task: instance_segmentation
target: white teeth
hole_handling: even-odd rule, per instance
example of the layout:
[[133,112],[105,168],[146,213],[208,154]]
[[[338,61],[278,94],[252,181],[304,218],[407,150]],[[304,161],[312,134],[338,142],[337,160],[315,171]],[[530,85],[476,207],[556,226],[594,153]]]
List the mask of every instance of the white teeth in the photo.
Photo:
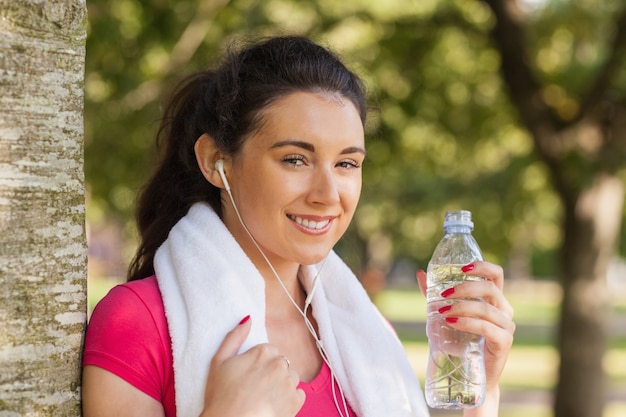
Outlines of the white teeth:
[[330,220],[325,220],[318,222],[311,220],[301,218],[296,216],[290,215],[289,217],[300,225],[301,225],[309,229],[311,229],[316,230],[321,229],[327,225],[329,225],[328,224]]

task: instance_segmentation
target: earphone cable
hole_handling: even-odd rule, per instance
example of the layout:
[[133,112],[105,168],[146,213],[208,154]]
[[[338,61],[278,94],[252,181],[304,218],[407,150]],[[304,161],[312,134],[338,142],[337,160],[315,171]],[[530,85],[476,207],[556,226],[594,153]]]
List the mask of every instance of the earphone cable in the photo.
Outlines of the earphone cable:
[[[340,417],[344,417],[345,411],[345,417],[349,417],[347,403],[341,385],[336,382],[335,377],[335,373],[322,342],[317,333],[313,325],[307,316],[307,311],[310,304],[309,300],[312,296],[317,285],[318,279],[327,260],[327,255],[313,279],[313,286],[310,297],[308,295],[305,304],[304,310],[300,308],[285,286],[277,272],[247,227],[241,216],[229,187],[226,190],[234,209],[240,223],[267,264],[290,301],[301,315],[303,316],[304,322],[309,332],[315,340],[316,346],[323,360],[329,368],[331,375],[331,388],[335,405]],[[343,407],[340,407],[336,394],[335,385],[337,386]]]

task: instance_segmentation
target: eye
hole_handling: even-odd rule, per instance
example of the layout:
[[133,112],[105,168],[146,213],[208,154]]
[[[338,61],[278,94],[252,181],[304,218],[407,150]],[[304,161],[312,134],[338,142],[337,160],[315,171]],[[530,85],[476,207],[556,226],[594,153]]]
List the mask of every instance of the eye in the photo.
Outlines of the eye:
[[303,166],[305,162],[305,160],[304,156],[296,154],[292,154],[294,155],[289,155],[282,158],[282,162],[295,167]]
[[361,167],[361,163],[355,160],[351,159],[346,159],[337,163],[337,166],[342,168],[349,169],[357,169]]

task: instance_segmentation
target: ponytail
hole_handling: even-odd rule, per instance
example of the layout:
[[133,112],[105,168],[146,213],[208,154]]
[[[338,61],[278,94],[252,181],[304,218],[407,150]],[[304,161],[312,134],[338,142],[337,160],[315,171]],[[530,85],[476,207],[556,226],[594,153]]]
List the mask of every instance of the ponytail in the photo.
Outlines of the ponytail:
[[163,152],[160,164],[141,192],[138,200],[135,217],[140,240],[140,244],[130,265],[127,277],[129,281],[144,278],[154,274],[153,260],[157,249],[166,239],[171,229],[186,213],[193,204],[200,201],[208,202],[221,216],[220,194],[218,189],[205,180],[197,165],[194,150],[195,141],[204,133],[197,121],[202,119],[202,101],[214,84],[215,75],[211,72],[203,72],[189,77],[180,83],[165,110],[157,135],[157,148]]

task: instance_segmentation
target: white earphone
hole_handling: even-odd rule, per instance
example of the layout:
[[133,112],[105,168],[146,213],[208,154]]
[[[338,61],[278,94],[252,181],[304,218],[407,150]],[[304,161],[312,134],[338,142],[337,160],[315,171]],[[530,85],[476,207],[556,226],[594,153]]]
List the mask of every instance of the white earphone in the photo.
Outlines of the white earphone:
[[224,170],[224,160],[222,159],[218,159],[215,163],[215,168],[218,172],[224,184],[226,190],[230,195],[230,186],[226,177]]

